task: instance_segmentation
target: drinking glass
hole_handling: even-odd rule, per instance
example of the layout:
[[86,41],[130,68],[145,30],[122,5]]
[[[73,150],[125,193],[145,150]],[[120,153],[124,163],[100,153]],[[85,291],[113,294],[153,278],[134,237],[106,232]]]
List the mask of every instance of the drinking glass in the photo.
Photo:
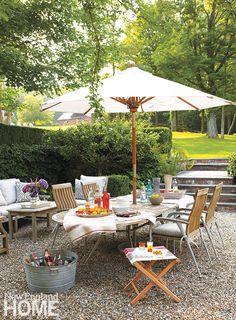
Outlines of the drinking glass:
[[139,242],[139,248],[143,250],[145,249],[145,242]]
[[147,242],[147,250],[148,252],[152,252],[153,248],[153,242],[149,241],[151,242]]

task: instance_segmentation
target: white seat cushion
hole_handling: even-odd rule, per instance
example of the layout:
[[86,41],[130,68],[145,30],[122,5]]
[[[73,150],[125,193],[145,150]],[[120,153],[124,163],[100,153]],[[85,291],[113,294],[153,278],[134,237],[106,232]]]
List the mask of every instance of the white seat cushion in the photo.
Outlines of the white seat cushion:
[[0,206],[4,206],[7,205],[6,201],[0,189]]
[[[18,208],[21,206],[21,203],[12,203],[12,204],[4,206],[0,206],[0,216],[7,216],[8,214],[8,213],[7,209]],[[22,202],[22,204],[25,204],[25,202]]]
[[16,181],[19,181],[19,179],[14,178],[12,179],[6,179],[0,180],[0,189],[5,199],[7,204],[10,204],[16,202]]
[[[182,234],[177,224],[175,223],[170,223],[172,222],[168,223],[167,223],[156,226],[152,229],[152,233],[156,235],[161,235],[166,236],[177,237],[181,238],[182,236]],[[185,231],[186,230],[186,226],[187,225],[183,224],[182,225]]]

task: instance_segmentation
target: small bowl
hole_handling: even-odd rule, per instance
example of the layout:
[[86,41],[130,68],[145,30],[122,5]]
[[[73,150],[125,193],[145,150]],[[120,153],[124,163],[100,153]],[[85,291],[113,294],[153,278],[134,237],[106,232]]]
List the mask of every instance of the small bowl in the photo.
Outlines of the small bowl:
[[148,197],[149,201],[154,205],[160,205],[162,202],[164,198],[161,196],[157,197]]

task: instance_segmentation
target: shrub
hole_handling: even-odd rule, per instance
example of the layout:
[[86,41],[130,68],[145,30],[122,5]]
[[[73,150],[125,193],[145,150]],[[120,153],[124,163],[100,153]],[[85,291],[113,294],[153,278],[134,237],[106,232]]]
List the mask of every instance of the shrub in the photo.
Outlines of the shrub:
[[16,126],[12,126],[1,124],[0,125],[0,144],[4,145],[4,144],[8,145],[13,144],[26,144],[30,145],[35,144],[41,144],[43,140],[43,137],[45,130],[41,129],[25,127]]
[[231,153],[231,155],[229,157],[229,164],[227,170],[229,175],[233,177],[235,181],[236,179],[236,153]]
[[124,175],[110,175],[108,178],[108,192],[110,193],[111,197],[114,197],[123,195],[130,194],[132,187],[131,189],[131,184],[132,182],[128,176]]
[[159,152],[163,154],[168,153],[171,151],[172,145],[172,132],[169,128],[165,127],[149,127],[144,130],[147,132],[152,132],[156,134],[156,138],[159,145]]
[[55,147],[44,145],[0,145],[0,179],[11,178],[15,177],[20,179],[23,181],[30,181],[30,179],[43,178],[47,180],[50,184],[60,182],[60,175],[65,165],[57,147]]
[[[49,131],[45,134],[45,138],[48,144],[52,146],[60,146],[61,153],[65,160],[70,161],[70,169],[64,174],[67,174],[67,180],[71,179],[69,172],[73,166],[73,177],[82,175],[80,174],[91,175],[106,175],[119,174],[132,176],[132,152],[131,123],[127,121],[101,121],[89,124],[82,124],[64,131],[60,130],[55,132]],[[137,169],[140,179],[144,179],[158,175],[158,165],[159,159],[158,144],[155,135],[148,133],[144,131],[142,125],[139,125],[137,129]]]

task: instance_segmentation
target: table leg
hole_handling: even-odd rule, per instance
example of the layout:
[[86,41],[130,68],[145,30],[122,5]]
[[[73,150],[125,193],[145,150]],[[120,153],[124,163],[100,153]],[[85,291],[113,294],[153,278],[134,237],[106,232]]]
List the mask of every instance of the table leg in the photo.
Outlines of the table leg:
[[36,220],[37,218],[35,214],[32,214],[32,238],[33,242],[36,242],[37,240],[37,220]]
[[11,214],[12,213],[8,213],[8,219],[9,233],[9,238],[12,239],[13,239],[13,218]]
[[51,229],[51,213],[47,213],[47,227],[50,227]]

